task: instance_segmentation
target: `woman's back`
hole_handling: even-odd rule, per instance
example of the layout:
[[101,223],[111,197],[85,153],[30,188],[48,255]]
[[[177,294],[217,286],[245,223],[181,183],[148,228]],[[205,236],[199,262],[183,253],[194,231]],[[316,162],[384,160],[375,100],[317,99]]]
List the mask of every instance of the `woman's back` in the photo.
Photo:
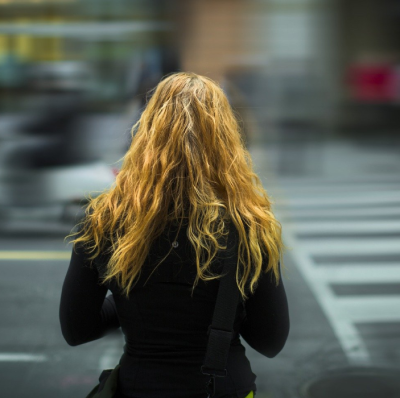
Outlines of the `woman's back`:
[[[227,367],[228,377],[216,379],[216,396],[244,397],[254,388],[255,377],[245,356],[239,335],[263,355],[273,357],[282,349],[287,337],[289,326],[286,296],[280,276],[280,260],[283,247],[280,224],[273,215],[270,201],[251,165],[251,161],[240,137],[239,127],[223,91],[210,79],[191,73],[178,73],[168,77],[159,84],[133,131],[133,140],[113,187],[90,201],[80,233],[74,241],[75,249],[63,288],[60,310],[61,324],[65,338],[72,346],[100,338],[110,330],[121,327],[125,335],[126,343],[119,374],[120,395],[128,397],[204,397],[207,378],[200,370],[204,357],[221,274],[220,255],[228,229],[234,228],[234,253],[237,266],[236,282],[241,294],[241,301],[237,307],[235,327]],[[108,288],[113,294],[106,298]]]
[[[140,277],[127,298],[115,282],[107,285],[113,294],[117,320],[111,321],[109,314],[107,323],[121,326],[126,342],[120,363],[119,382],[119,397],[194,397],[204,398],[207,377],[201,374],[200,368],[203,363],[208,336],[207,331],[212,318],[220,280],[202,281],[193,289],[193,284],[196,274],[193,251],[186,236],[186,228],[182,228],[177,235],[177,228],[168,228],[153,244],[149,255],[143,267]],[[265,355],[274,356],[281,350],[287,338],[289,323],[286,297],[282,281],[277,288],[271,275],[263,275],[255,294],[245,301],[240,300],[237,309],[232,342],[227,366],[228,377],[216,381],[216,396],[225,396],[245,397],[249,391],[255,390],[255,376],[245,355],[245,350],[240,341],[239,332],[247,339],[248,343]],[[64,283],[61,313],[71,310],[71,303],[78,293],[72,268]],[[79,344],[86,341],[79,340],[78,331],[83,319],[88,323],[95,313],[89,302],[85,308],[76,309],[81,315],[69,323],[69,331],[64,330],[65,335],[75,335]],[[85,267],[85,252],[78,249],[69,268]],[[89,270],[100,278],[107,259],[100,256],[95,269]],[[93,287],[93,279],[81,283],[82,294]],[[217,258],[212,269],[217,273],[221,272],[220,262]],[[154,265],[164,258],[163,262],[154,270]]]

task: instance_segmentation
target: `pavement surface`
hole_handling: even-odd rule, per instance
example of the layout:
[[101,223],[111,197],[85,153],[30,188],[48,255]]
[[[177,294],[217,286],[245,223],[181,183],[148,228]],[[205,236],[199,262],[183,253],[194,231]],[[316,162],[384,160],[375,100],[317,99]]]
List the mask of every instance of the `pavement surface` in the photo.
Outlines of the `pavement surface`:
[[[291,321],[291,331],[286,345],[276,358],[266,358],[248,347],[247,352],[254,371],[257,375],[258,398],[303,398],[302,385],[324,374],[357,366],[367,369],[377,368],[400,373],[400,163],[398,146],[358,145],[352,142],[336,141],[301,148],[304,154],[293,156],[293,148],[277,145],[259,146],[251,149],[255,167],[265,187],[275,203],[275,212],[282,224],[287,247],[283,280],[288,296]],[[26,398],[30,397],[51,398],[84,397],[91,389],[103,369],[115,366],[122,352],[123,340],[120,332],[78,347],[69,347],[61,336],[58,317],[60,291],[69,262],[71,247],[64,242],[62,228],[52,235],[44,234],[46,223],[37,223],[28,234],[21,222],[10,234],[5,229],[0,237],[0,297],[2,304],[0,308],[0,379],[4,397]],[[352,398],[375,398],[363,392],[361,382],[353,388]]]
[[[265,187],[274,201],[275,212],[283,227],[284,239],[287,249],[285,258],[286,272],[285,284],[288,293],[291,318],[291,332],[287,345],[277,357],[267,361],[260,359],[259,375],[265,374],[265,382],[259,383],[261,392],[269,397],[304,397],[317,398],[335,396],[358,398],[367,397],[400,397],[400,383],[390,387],[390,393],[384,389],[392,382],[379,379],[365,390],[366,380],[371,380],[371,374],[390,374],[393,380],[399,380],[400,368],[400,149],[398,143],[343,141],[338,141],[290,147],[270,146],[253,149],[252,154],[255,165]],[[343,375],[331,389],[332,395],[326,390],[308,396],[302,388],[308,381],[336,373]],[[351,373],[353,369],[361,369],[364,376],[350,386],[343,376]]]

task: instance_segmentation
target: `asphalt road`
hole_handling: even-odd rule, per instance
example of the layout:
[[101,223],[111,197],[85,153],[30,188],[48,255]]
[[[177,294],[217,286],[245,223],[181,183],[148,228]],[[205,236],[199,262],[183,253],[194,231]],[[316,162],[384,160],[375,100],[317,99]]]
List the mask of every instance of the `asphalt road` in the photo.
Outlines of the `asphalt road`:
[[[84,397],[95,383],[102,369],[114,366],[122,353],[123,341],[121,334],[117,334],[77,347],[69,347],[61,335],[58,317],[58,308],[62,283],[68,266],[70,250],[64,243],[62,238],[15,238],[11,239],[1,238],[0,243],[1,291],[1,315],[0,378],[4,396],[19,398],[36,397],[48,398],[53,397]],[[292,396],[290,391],[296,387],[296,382],[308,378],[310,371],[332,360],[323,354],[336,352],[336,360],[344,363],[345,359],[339,345],[322,312],[309,289],[288,257],[286,262],[289,270],[285,283],[290,302],[292,328],[290,338],[284,350],[275,358],[268,359],[248,348],[248,354],[258,377],[259,392],[267,396]]]
[[[275,168],[268,163],[277,154],[260,149],[253,151],[254,161],[266,186],[276,202],[276,211],[284,227],[286,244],[289,248],[285,256],[286,271],[283,278],[288,295],[291,321],[291,331],[287,344],[277,357],[268,359],[248,348],[247,352],[256,375],[260,398],[299,398],[301,386],[308,381],[324,373],[353,366],[374,367],[400,370],[400,179],[397,168],[394,173],[360,173],[364,157],[355,150],[351,162],[340,162],[335,173],[327,164],[323,175],[276,176],[263,171]],[[114,366],[122,353],[123,339],[119,333],[82,346],[70,347],[62,338],[58,317],[58,310],[61,288],[68,265],[71,248],[64,243],[62,237],[15,236],[7,238],[4,234],[0,239],[0,299],[2,304],[0,308],[0,379],[3,397],[27,398],[31,397],[50,398],[84,397],[96,382],[102,369]]]

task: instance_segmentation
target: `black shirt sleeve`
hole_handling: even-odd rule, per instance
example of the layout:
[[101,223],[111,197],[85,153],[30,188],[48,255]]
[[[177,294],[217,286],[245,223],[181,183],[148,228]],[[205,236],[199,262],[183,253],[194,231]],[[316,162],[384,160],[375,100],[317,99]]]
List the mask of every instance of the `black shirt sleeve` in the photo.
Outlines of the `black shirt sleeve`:
[[78,246],[73,249],[69,267],[63,284],[60,305],[59,314],[62,333],[65,339],[69,345],[74,346],[86,343],[100,338],[109,332],[120,327],[114,300],[112,295],[106,296],[108,290],[106,286],[100,284],[98,270],[94,267],[90,267],[83,250]]
[[[240,329],[240,334],[249,345],[257,351],[266,356],[271,358],[277,355],[281,351],[285,344],[288,336],[290,326],[289,321],[288,303],[281,275],[278,287],[276,281],[272,272],[263,273],[259,280],[255,293],[246,300],[245,305],[246,313],[246,317]],[[280,265],[279,263],[279,273],[281,274]]]

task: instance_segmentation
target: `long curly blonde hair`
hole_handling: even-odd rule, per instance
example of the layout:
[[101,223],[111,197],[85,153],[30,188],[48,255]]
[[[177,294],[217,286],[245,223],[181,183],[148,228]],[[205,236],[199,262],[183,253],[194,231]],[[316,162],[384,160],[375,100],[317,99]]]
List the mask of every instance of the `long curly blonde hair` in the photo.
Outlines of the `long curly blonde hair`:
[[233,223],[238,232],[238,254],[237,283],[243,298],[246,298],[245,286],[253,293],[261,273],[273,270],[277,285],[279,281],[279,265],[284,247],[281,236],[281,227],[271,210],[271,202],[252,166],[250,156],[244,145],[237,120],[222,89],[212,79],[192,73],[181,72],[170,75],[160,82],[154,91],[138,122],[132,127],[132,143],[126,154],[120,171],[112,188],[90,200],[80,232],[72,242],[84,244],[92,261],[108,247],[110,255],[103,283],[115,278],[127,297],[139,275],[152,243],[164,230],[170,222],[186,220],[187,236],[196,254],[197,276],[194,287],[200,279],[206,281],[220,277],[211,272],[211,264],[218,251],[225,248],[219,238],[227,233],[227,222]]

